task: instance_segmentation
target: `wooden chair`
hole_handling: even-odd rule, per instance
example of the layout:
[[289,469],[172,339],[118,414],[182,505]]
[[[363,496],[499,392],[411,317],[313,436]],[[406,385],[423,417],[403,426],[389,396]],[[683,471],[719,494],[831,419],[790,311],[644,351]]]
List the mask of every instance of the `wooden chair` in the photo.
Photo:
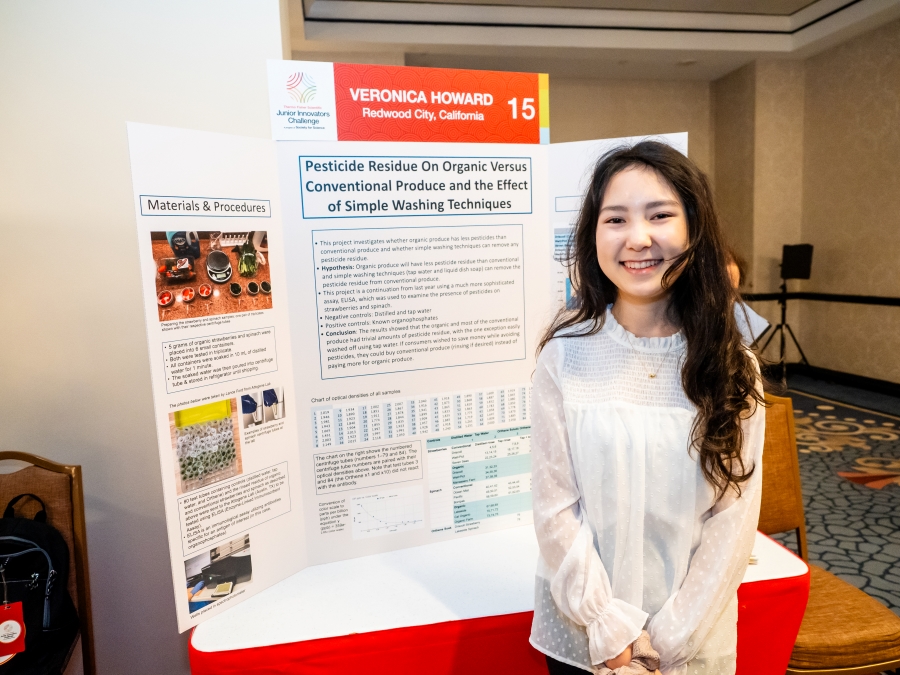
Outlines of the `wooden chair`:
[[[47,508],[48,522],[60,531],[69,548],[70,558],[68,588],[79,615],[80,633],[63,675],[92,675],[96,673],[84,508],[81,466],[59,464],[38,456],[20,452],[4,451],[0,453],[0,460],[13,460],[24,463],[22,468],[11,473],[0,473],[0,509],[4,508],[12,497],[24,493],[33,493],[43,500]],[[31,518],[40,507],[34,500],[26,500],[17,505],[17,513]]]
[[[810,564],[810,590],[809,601],[786,673],[800,675],[862,675],[900,669],[900,617],[865,593],[816,565]],[[796,530],[800,556],[808,563],[808,556],[792,402],[790,398],[767,395],[766,427],[764,452],[762,500],[759,529],[767,534]]]

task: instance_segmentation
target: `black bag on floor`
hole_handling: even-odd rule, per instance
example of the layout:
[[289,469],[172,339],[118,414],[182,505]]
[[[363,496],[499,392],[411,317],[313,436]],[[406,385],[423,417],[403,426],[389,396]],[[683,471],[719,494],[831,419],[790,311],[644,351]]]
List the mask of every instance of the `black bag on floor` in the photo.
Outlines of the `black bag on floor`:
[[[0,675],[58,675],[62,670],[74,645],[79,629],[77,613],[68,591],[69,549],[60,532],[47,523],[46,507],[38,497],[30,493],[16,496],[9,502],[0,521],[0,603],[21,602],[25,627],[25,651],[18,653],[0,666]],[[24,497],[30,497],[40,502],[42,509],[31,519],[15,517],[14,505]]]

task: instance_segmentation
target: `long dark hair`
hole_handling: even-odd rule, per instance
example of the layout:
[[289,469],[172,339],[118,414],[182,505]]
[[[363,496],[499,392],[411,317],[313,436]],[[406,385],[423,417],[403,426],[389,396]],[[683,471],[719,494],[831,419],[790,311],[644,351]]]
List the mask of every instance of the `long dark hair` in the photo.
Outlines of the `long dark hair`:
[[565,259],[577,299],[575,309],[562,308],[539,343],[538,352],[563,329],[586,324],[564,333],[567,339],[595,334],[602,329],[607,306],[616,302],[617,288],[598,266],[596,232],[605,191],[614,176],[624,170],[636,167],[654,171],[674,189],[684,208],[688,226],[688,246],[664,274],[662,284],[670,293],[670,317],[682,329],[687,348],[682,370],[682,388],[698,411],[691,433],[691,448],[697,452],[704,477],[720,499],[731,486],[738,494],[756,467],[745,467],[741,454],[743,438],[741,422],[765,401],[755,387],[759,378],[757,367],[742,338],[734,313],[734,304],[739,298],[729,280],[726,249],[708,180],[692,161],[665,143],[644,140],[634,146],[615,149],[602,156],[595,166]]

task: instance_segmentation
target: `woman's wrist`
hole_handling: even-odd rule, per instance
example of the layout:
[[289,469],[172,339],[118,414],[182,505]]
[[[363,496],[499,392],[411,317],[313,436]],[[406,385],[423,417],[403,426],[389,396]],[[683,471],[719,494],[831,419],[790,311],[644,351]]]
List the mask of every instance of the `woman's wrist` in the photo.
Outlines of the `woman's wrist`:
[[623,652],[614,658],[606,661],[604,665],[611,670],[630,664],[632,660],[633,648],[633,644],[627,646]]
[[601,667],[594,668],[603,674],[627,666],[635,666],[638,672],[656,673],[660,665],[659,655],[651,644],[649,634],[642,630],[637,639],[620,654],[614,658],[604,662]]

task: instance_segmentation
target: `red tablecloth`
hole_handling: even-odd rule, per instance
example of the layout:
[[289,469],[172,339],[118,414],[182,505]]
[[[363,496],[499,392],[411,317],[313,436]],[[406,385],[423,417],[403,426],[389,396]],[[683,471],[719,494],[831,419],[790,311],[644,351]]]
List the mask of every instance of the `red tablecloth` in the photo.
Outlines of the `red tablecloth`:
[[191,675],[229,675],[233,674],[272,675],[413,675],[465,675],[513,673],[520,675],[547,675],[544,657],[528,644],[533,612],[465,620],[315,640],[297,643],[223,652],[201,652],[190,646]]
[[[274,603],[271,611],[235,607],[191,636],[190,653],[192,675],[358,675],[361,671],[369,675],[495,675],[547,675],[544,657],[528,644],[532,612],[515,611],[494,616],[470,614],[471,618],[431,623],[426,619],[436,611],[415,611],[427,606],[434,583],[422,578],[403,589],[405,575],[391,577],[400,594],[364,597],[365,584],[341,599],[339,587],[347,584],[343,580],[333,588],[319,580],[345,620],[327,625],[305,622],[296,609],[315,599],[303,591],[303,584],[283,587],[277,596],[285,602]],[[748,567],[738,593],[738,645],[737,675],[784,675],[809,596],[809,569],[800,559],[764,535],[757,533],[753,551],[759,563]],[[496,589],[492,602],[485,606],[529,607],[533,581],[530,564],[513,565],[527,558],[527,546],[538,546],[525,528],[486,539],[462,541],[429,553],[440,553],[437,557],[416,559],[406,570],[408,574],[426,564],[438,568],[441,591],[460,592],[489,577],[480,594]],[[378,625],[370,622],[353,622],[353,615],[362,616],[373,611],[391,621],[405,620],[427,624],[314,639],[342,625]],[[470,571],[477,576],[462,576],[452,582],[452,571],[479,553],[486,557]],[[493,575],[508,573],[517,577],[511,595]],[[282,644],[262,646],[279,635],[309,635],[296,641],[284,640]],[[489,572],[485,560],[500,558],[504,565]],[[280,633],[264,625],[303,628]],[[407,550],[402,556],[428,553],[424,548]],[[408,619],[391,614],[391,603],[395,613],[399,607]],[[471,600],[457,605],[475,611]],[[431,590],[416,596],[415,585]],[[374,558],[363,569],[377,567]],[[357,560],[356,575],[364,573]],[[239,643],[244,649],[227,649]],[[512,557],[503,561],[504,550]]]
[[[296,675],[398,675],[426,673],[433,675],[501,675],[507,673],[519,675],[547,675],[544,657],[528,644],[532,612],[458,621],[233,651],[201,652],[189,646],[192,675]],[[809,572],[802,576],[741,584],[739,589],[738,652],[737,675],[783,675],[805,610],[809,589]]]
[[740,586],[738,592],[738,634],[736,675],[784,675],[807,604],[810,584],[809,570],[800,576],[745,583]]

